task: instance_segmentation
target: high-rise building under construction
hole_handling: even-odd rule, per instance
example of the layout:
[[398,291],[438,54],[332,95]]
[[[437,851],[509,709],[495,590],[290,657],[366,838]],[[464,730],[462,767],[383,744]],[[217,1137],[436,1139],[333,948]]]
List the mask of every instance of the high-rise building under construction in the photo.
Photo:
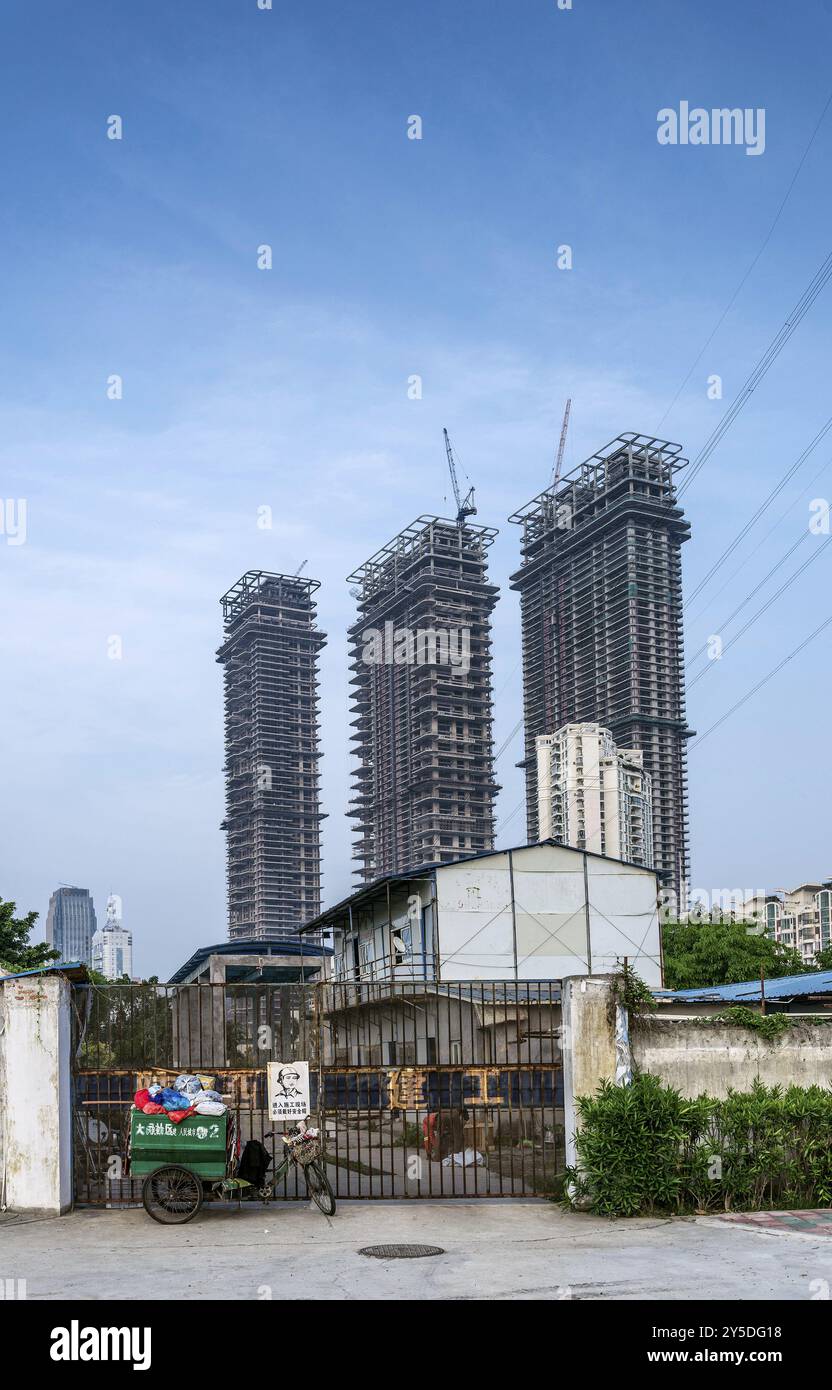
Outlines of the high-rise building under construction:
[[676,498],[676,473],[686,465],[679,445],[631,432],[618,437],[509,518],[522,526],[522,565],[510,582],[520,592],[523,652],[526,787],[529,841],[539,839],[536,739],[572,723],[595,722],[610,730],[617,746],[640,750],[652,784],[653,862],[684,906],[689,875],[687,808],[686,741],[690,734],[684,714],[681,547],[691,531]]
[[457,523],[430,515],[420,517],[350,575],[359,615],[350,630],[353,740],[359,761],[350,813],[358,824],[354,853],[362,879],[369,882],[381,875],[409,871],[423,863],[448,860],[493,847],[495,785],[493,763],[490,618],[498,592],[487,576],[487,553],[497,531],[469,523],[462,511]]
[[293,936],[304,922],[317,915],[321,905],[318,684],[318,656],[326,638],[315,626],[317,580],[250,570],[222,597],[225,639],[216,656],[224,668],[226,816],[229,935],[231,939],[278,940]]

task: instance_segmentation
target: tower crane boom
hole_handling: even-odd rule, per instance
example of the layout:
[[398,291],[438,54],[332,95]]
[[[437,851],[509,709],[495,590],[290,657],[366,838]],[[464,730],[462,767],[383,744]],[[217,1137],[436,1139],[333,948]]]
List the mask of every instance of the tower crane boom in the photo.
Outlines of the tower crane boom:
[[467,517],[476,514],[477,509],[474,502],[474,486],[470,487],[464,499],[461,494],[457,476],[456,464],[447,429],[443,429],[447,459],[457,510],[456,524],[462,528]]
[[564,455],[571,409],[571,397],[567,401],[563,421],[556,461],[553,472],[552,487],[556,488],[560,480]]

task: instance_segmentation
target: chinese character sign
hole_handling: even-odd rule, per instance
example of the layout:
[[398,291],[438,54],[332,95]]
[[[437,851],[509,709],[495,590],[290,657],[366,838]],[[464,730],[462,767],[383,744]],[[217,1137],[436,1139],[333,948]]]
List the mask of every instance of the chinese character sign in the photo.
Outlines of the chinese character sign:
[[311,1111],[308,1061],[287,1063],[268,1062],[268,1095],[270,1118],[275,1121],[293,1124],[306,1119]]

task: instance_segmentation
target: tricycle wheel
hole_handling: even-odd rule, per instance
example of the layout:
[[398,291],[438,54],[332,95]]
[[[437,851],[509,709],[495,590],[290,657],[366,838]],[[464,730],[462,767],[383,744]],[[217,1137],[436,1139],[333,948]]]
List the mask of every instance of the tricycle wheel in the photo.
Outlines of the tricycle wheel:
[[156,1170],[145,1179],[142,1191],[143,1204],[148,1214],[155,1220],[163,1224],[183,1224],[193,1218],[200,1210],[203,1199],[203,1182],[186,1168],[178,1165],[169,1165]]
[[325,1215],[330,1216],[334,1215],[336,1207],[335,1198],[330,1184],[323,1170],[314,1161],[305,1165],[304,1170],[309,1195],[312,1200]]

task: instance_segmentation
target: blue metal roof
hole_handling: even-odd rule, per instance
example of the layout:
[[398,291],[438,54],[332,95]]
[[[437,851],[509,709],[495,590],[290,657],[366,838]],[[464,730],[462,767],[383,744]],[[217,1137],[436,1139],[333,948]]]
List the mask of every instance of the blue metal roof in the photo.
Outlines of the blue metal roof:
[[[761,994],[760,979],[718,986],[671,991],[655,991],[656,999],[673,999],[703,1002],[711,1001],[750,1002],[759,1001]],[[765,981],[765,998],[769,1000],[825,994],[832,995],[832,971],[818,971],[805,974],[785,976]]]
[[15,978],[55,973],[62,974],[75,981],[85,981],[89,978],[87,965],[83,962],[49,962],[40,967],[22,971],[14,971],[7,976],[4,971],[10,968],[0,963],[0,979]]
[[297,957],[305,963],[314,957],[329,956],[333,954],[332,949],[303,942],[298,938],[279,941],[246,939],[230,941],[226,940],[217,944],[199,948],[178,970],[171,975],[168,983],[179,983],[201,966],[212,955],[247,955],[253,958],[265,958],[274,956]]

